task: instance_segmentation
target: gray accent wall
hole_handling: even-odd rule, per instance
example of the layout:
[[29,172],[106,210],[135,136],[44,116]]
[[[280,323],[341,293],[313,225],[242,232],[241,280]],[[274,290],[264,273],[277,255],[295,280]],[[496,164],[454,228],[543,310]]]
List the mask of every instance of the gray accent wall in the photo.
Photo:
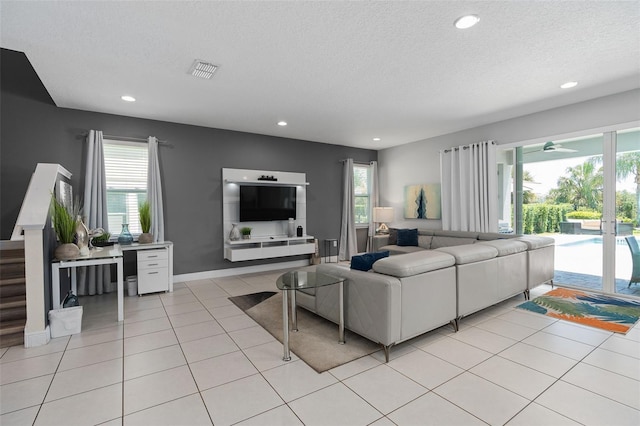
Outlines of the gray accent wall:
[[276,137],[77,110],[56,107],[23,54],[3,49],[1,59],[2,82],[1,89],[0,175],[1,239],[9,239],[31,176],[37,163],[59,163],[73,174],[71,181],[75,195],[83,193],[85,147],[84,136],[90,129],[101,130],[107,135],[145,138],[151,135],[169,142],[173,147],[161,145],[159,152],[163,180],[166,239],[174,242],[174,274],[184,274],[300,259],[305,257],[285,258],[232,263],[223,259],[221,171],[222,167],[299,172],[305,173],[310,184],[307,189],[307,233],[319,239],[322,250],[324,238],[340,238],[342,159],[350,157],[359,162],[377,160],[377,151]]

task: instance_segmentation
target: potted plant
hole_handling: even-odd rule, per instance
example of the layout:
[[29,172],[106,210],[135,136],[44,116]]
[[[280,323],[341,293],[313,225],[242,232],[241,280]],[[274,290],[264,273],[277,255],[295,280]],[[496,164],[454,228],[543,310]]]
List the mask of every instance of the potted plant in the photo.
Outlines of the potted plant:
[[241,230],[242,238],[245,239],[250,239],[251,237],[251,232],[252,228],[250,227],[242,227]]
[[54,253],[55,257],[60,260],[67,260],[77,258],[80,254],[80,248],[74,243],[74,239],[76,232],[76,218],[80,211],[79,202],[76,201],[72,206],[65,205],[52,194],[51,211],[52,225],[55,231],[59,244]]
[[100,235],[98,235],[92,238],[92,245],[95,247],[103,247],[112,245],[115,243],[109,241],[111,236],[111,234],[107,232],[105,232]]
[[150,206],[148,201],[145,201],[139,205],[139,217],[141,226],[143,233],[139,237],[138,241],[142,244],[148,243],[152,243],[154,238],[152,234],[149,233],[151,224],[151,219]]

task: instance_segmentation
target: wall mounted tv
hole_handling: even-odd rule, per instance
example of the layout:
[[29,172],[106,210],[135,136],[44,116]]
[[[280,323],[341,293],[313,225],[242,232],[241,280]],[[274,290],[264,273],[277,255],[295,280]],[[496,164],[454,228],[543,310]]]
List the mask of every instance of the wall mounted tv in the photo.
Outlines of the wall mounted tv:
[[240,185],[240,222],[287,220],[290,218],[296,219],[296,187],[259,185]]

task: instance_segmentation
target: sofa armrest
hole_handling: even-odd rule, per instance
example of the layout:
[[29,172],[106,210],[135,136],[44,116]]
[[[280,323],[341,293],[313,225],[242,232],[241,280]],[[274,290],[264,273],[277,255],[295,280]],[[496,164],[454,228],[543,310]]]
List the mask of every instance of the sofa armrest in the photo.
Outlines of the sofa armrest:
[[[375,273],[352,270],[343,266],[333,264],[324,264],[317,267],[317,271],[345,279],[345,325],[348,329],[376,342],[386,345],[399,341],[401,334],[401,316],[402,300],[401,283],[397,278]],[[332,321],[337,323],[339,318],[339,309],[338,298],[339,285],[316,288],[316,313]]]
[[388,245],[389,240],[389,236],[388,234],[385,234],[381,235],[375,235],[373,238],[373,251],[380,251],[382,247]]

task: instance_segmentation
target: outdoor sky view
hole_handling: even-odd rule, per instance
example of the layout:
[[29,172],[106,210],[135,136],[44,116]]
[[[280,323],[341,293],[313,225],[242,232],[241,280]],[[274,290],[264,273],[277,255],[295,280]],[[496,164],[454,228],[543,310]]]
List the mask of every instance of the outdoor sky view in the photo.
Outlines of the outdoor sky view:
[[[525,163],[523,169],[529,172],[534,179],[534,184],[527,182],[523,185],[527,187],[538,196],[543,196],[548,194],[549,190],[557,187],[558,178],[565,175],[567,168],[581,164],[587,161],[591,157],[580,157],[568,159],[554,160],[542,162],[530,163]],[[634,180],[634,176],[630,175],[625,180],[616,182],[616,191],[620,191],[625,190],[631,193],[635,193],[636,187]]]

